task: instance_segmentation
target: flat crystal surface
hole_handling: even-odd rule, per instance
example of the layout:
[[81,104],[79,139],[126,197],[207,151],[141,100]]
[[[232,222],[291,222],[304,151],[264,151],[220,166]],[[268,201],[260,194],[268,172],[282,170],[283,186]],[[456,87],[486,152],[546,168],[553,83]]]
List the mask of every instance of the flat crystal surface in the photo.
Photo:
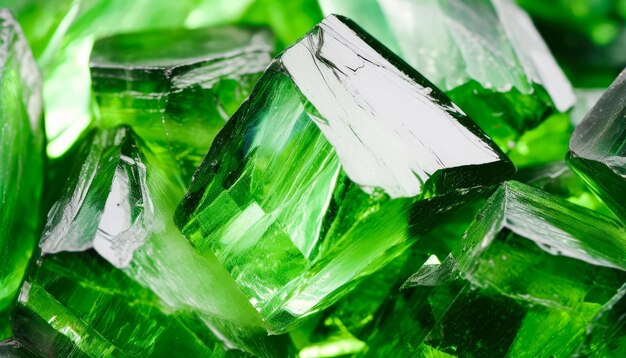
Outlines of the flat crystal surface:
[[411,226],[423,231],[434,222],[428,207],[434,212],[446,212],[507,176],[512,170],[511,164],[477,127],[447,98],[422,77],[347,19],[330,16],[275,60],[258,82],[252,94],[222,130],[198,171],[177,214],[178,225],[200,253],[215,253],[260,312],[271,332],[283,332],[304,317],[326,307],[350,289],[360,277],[376,271],[405,250],[412,240]]
[[255,28],[218,27],[208,29],[161,31],[119,35],[99,40],[95,43],[90,62],[93,87],[100,111],[99,124],[105,127],[114,127],[118,125],[130,125],[154,151],[171,152],[180,164],[186,182],[190,181],[191,176],[203,158],[216,134],[249,93],[253,85],[269,63],[274,46],[273,37],[267,29]]
[[398,299],[389,301],[390,307],[380,312],[382,321],[367,342],[373,349],[364,354],[374,356],[384,353],[412,356],[435,350],[454,356],[482,356],[486,355],[516,357],[551,356],[572,356],[584,341],[588,325],[620,289],[626,277],[626,259],[613,254],[626,249],[626,230],[616,222],[541,191],[517,182],[506,182],[489,200],[466,232],[461,249],[444,260],[429,259],[421,269],[404,284],[404,291]]
[[564,112],[574,104],[574,96],[571,88],[528,16],[511,1],[505,0],[429,0],[416,2],[408,0],[389,0],[345,1],[319,0],[325,14],[344,14],[356,21],[379,40],[400,56],[446,93],[504,149],[508,149],[521,133],[536,126],[549,115],[555,112]]
[[0,312],[8,308],[15,295],[36,241],[40,222],[39,212],[43,178],[43,144],[44,139],[41,97],[41,80],[30,50],[19,25],[8,10],[0,10]]
[[626,184],[626,69],[606,91],[583,120],[577,127],[572,136],[567,160],[572,169],[582,177],[593,191],[614,211],[617,217],[623,221],[626,221],[626,192],[624,188]]

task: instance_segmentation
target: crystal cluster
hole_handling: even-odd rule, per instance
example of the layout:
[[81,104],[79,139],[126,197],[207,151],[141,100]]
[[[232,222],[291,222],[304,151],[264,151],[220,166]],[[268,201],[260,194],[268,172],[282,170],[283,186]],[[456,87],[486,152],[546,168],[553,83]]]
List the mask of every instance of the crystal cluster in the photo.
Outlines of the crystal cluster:
[[[626,73],[619,45],[621,8],[590,0],[540,5],[532,0],[473,0],[294,0],[68,1],[0,0],[0,57],[0,356],[5,357],[543,357],[622,357],[626,355]],[[588,26],[572,30],[574,41],[562,46],[553,37],[584,21]],[[579,58],[567,52],[586,44]]]

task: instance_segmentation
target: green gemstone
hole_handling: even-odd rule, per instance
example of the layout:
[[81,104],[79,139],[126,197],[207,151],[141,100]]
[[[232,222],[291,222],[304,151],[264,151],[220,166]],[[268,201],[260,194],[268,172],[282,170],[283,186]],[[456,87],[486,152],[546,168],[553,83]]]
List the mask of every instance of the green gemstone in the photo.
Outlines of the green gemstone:
[[40,203],[43,179],[44,138],[41,99],[41,85],[39,73],[21,29],[8,10],[0,10],[0,166],[0,312],[6,310],[17,291],[40,230]]
[[36,358],[37,356],[17,341],[13,339],[8,339],[0,342],[0,356],[4,358]]
[[248,29],[224,27],[192,30],[162,31],[120,35],[96,41],[92,52],[90,65],[93,89],[100,108],[100,125],[111,128],[121,124],[129,125],[157,152],[171,152],[180,164],[187,183],[205,155],[216,134],[245,98],[270,61],[275,42],[270,32],[263,29]]
[[598,101],[584,119],[576,128],[571,138],[567,161],[571,168],[584,179],[592,191],[596,193],[615,213],[619,220],[626,221],[626,158],[626,103],[624,99],[626,95],[626,71],[624,71]]
[[456,254],[458,263],[451,254],[442,264],[435,258],[429,259],[422,268],[405,283],[404,290],[385,313],[384,320],[367,343],[378,350],[369,352],[373,356],[383,353],[413,356],[436,350],[452,356],[505,356],[509,357],[572,356],[583,342],[587,326],[618,291],[626,279],[626,258],[615,254],[626,251],[626,230],[616,222],[559,198],[517,182],[507,182],[494,194],[466,232],[461,249]]
[[568,110],[574,104],[574,97],[570,86],[526,14],[510,1],[492,0],[426,0],[417,2],[400,0],[381,1],[377,0],[358,1],[354,0],[340,1],[320,0],[324,14],[336,13],[350,17],[415,68],[442,90],[466,113],[503,149],[508,150],[519,136],[527,130],[535,127],[551,114]]
[[587,334],[584,345],[580,347],[578,352],[579,356],[590,357],[624,357],[626,354],[626,286],[623,286],[619,292],[612,298],[594,318],[587,329]]
[[305,317],[327,307],[351,289],[360,278],[379,269],[402,253],[411,243],[416,232],[425,231],[445,212],[461,204],[509,175],[513,167],[492,142],[435,87],[347,19],[330,16],[275,60],[258,82],[252,94],[221,131],[196,174],[185,199],[178,208],[176,221],[197,251],[205,255],[216,255],[259,311],[271,333],[287,331]]
[[15,333],[23,343],[42,354],[53,351],[63,355],[160,356],[172,350],[191,356],[225,356],[231,354],[224,345],[267,357],[276,355],[289,347],[279,340],[268,338],[259,317],[227,273],[214,258],[197,256],[174,225],[172,219],[175,206],[182,198],[184,188],[174,160],[162,153],[153,154],[129,128],[93,131],[87,138],[92,143],[80,157],[80,166],[73,172],[60,200],[52,208],[40,245],[41,253],[29,270],[17,301],[14,322]]

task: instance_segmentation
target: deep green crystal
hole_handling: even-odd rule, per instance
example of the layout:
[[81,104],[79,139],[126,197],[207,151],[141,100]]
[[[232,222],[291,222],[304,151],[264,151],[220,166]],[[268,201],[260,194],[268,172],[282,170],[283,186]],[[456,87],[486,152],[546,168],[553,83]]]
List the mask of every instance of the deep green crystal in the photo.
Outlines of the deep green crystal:
[[589,186],[615,213],[619,220],[626,221],[626,167],[626,69],[620,75],[576,128],[571,138],[567,161],[571,168],[584,179]]
[[155,152],[170,152],[178,160],[187,183],[203,158],[216,134],[249,93],[253,85],[271,60],[274,39],[267,29],[246,29],[230,27],[190,30],[162,31],[119,35],[99,40],[95,43],[90,62],[93,89],[100,108],[100,125],[111,128],[121,124],[130,125]]
[[[11,14],[6,10],[0,10],[0,244],[0,312],[6,310],[17,291],[40,230],[40,203],[43,179],[43,146],[44,136],[42,118],[41,93],[41,84],[39,74],[27,43],[19,26]],[[0,322],[0,332],[4,333],[5,322]]]
[[378,270],[406,250],[416,232],[426,231],[439,216],[511,174],[512,165],[478,128],[446,97],[418,73],[388,51],[349,20],[330,16],[275,60],[258,82],[252,94],[219,134],[194,178],[186,197],[177,212],[177,223],[199,253],[217,256],[260,312],[270,332],[284,332],[306,316],[327,307],[347,292],[363,277]]
[[585,341],[578,351],[579,356],[588,357],[609,357],[616,358],[626,356],[626,284],[602,309],[593,319],[587,329],[587,333]]
[[509,357],[572,356],[584,341],[587,326],[619,290],[626,278],[626,257],[614,254],[626,251],[626,230],[616,222],[539,190],[516,182],[507,182],[494,194],[466,232],[461,250],[441,262],[433,257],[405,283],[403,292],[383,312],[383,322],[368,341],[369,355],[428,356],[434,352],[455,356],[505,356]]
[[574,97],[570,86],[526,14],[510,0],[428,0],[416,1],[394,0],[350,0],[344,1],[320,0],[324,14],[335,13],[345,15],[356,21],[379,40],[400,56],[441,89],[491,137],[503,149],[512,148],[518,136],[527,130],[535,127],[551,114],[568,110],[574,104]]

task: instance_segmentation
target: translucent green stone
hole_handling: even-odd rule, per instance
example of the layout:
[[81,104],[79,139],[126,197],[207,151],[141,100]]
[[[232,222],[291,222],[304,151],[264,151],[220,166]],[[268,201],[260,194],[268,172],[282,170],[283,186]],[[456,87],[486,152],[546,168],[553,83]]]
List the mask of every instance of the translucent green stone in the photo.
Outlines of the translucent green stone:
[[587,329],[587,335],[584,344],[580,347],[578,352],[579,356],[588,357],[609,357],[616,358],[626,356],[626,286],[623,286],[620,290],[603,308],[594,318]]
[[37,356],[17,341],[12,339],[10,339],[0,342],[0,356],[4,358],[36,358]]
[[348,16],[405,60],[441,89],[491,137],[503,149],[511,148],[519,136],[527,130],[535,127],[551,114],[568,110],[575,103],[572,89],[527,15],[509,0],[427,0],[419,1],[389,0],[345,1],[319,0],[325,14],[335,13]]
[[[40,77],[28,45],[18,24],[7,10],[0,10],[0,204],[0,312],[6,310],[17,291],[40,230],[40,203],[43,179],[44,134],[43,130]],[[5,326],[3,321],[0,326]]]
[[617,217],[623,221],[626,220],[626,160],[626,71],[624,71],[598,101],[584,119],[576,128],[571,138],[567,161],[571,168],[584,179],[589,186],[615,213]]
[[510,175],[513,166],[490,140],[444,95],[419,74],[347,19],[330,16],[272,62],[247,100],[219,134],[197,172],[186,196],[177,211],[176,222],[201,255],[216,255],[260,313],[271,333],[285,332],[307,316],[325,308],[344,295],[363,277],[380,269],[404,252],[418,232],[427,231],[441,216]]
[[121,124],[130,125],[155,152],[171,152],[180,164],[186,183],[190,182],[191,176],[208,150],[213,138],[250,92],[255,82],[269,63],[274,49],[274,38],[268,30],[225,27],[191,30],[158,31],[119,35],[99,40],[95,43],[90,62],[92,85],[100,110],[99,125],[110,128]]
[[441,262],[434,256],[404,284],[403,290],[381,314],[382,321],[367,342],[371,349],[364,355],[433,356],[434,352],[452,356],[505,356],[509,357],[572,356],[584,342],[588,325],[620,289],[626,278],[626,230],[616,222],[559,198],[517,182],[507,182],[494,194],[466,232],[461,249]]
[[94,131],[87,139],[92,141],[80,158],[61,197],[51,210],[40,245],[40,255],[30,268],[21,289],[14,313],[13,324],[16,336],[29,347],[42,355],[79,356],[164,356],[173,351],[190,356],[228,356],[242,351],[231,352],[226,347],[247,351],[263,357],[281,355],[289,346],[267,337],[261,320],[229,275],[212,257],[200,257],[193,252],[187,241],[177,230],[172,221],[174,208],[185,191],[174,160],[162,153],[154,154],[129,128]]

